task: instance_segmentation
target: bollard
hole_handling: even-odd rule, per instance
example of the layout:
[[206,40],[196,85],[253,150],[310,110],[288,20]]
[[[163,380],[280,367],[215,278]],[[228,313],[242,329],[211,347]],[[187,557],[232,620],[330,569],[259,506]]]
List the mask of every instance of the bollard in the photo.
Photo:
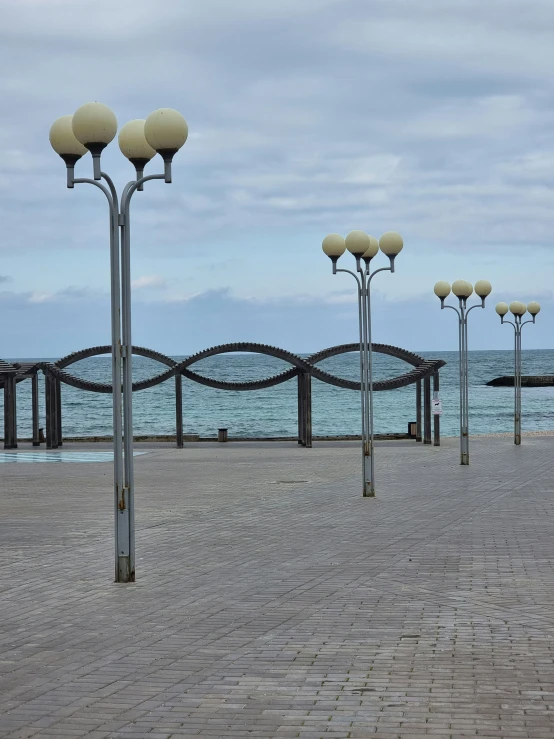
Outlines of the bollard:
[[218,430],[218,442],[227,442],[228,440],[228,429],[226,428],[221,428],[219,429]]

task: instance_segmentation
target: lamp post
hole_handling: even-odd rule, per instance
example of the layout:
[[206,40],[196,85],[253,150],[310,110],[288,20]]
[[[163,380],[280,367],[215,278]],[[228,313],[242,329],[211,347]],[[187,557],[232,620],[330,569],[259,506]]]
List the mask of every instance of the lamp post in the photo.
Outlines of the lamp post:
[[[475,308],[479,307],[484,308],[486,297],[491,293],[492,289],[490,282],[482,279],[473,286],[465,280],[457,280],[451,285],[445,281],[440,281],[435,284],[434,291],[441,302],[441,309],[449,308],[455,311],[458,317],[459,329],[459,373],[460,395],[460,465],[469,465],[469,416],[468,393],[468,354],[467,321],[468,314]],[[445,305],[445,300],[451,292],[458,298],[459,307]],[[467,308],[467,301],[474,291],[482,302]]]
[[[117,121],[115,115],[107,106],[97,102],[82,105],[74,114],[61,117],[54,122],[50,130],[50,143],[67,165],[67,188],[74,188],[75,184],[91,184],[100,189],[106,197],[109,208],[112,364],[114,472],[115,582],[135,582],[133,433],[132,408],[131,279],[130,274],[130,203],[134,192],[142,190],[145,182],[157,178],[171,184],[171,165],[174,155],[184,144],[188,135],[187,123],[179,112],[167,108],[156,110],[145,120],[132,120],[120,129],[118,140],[121,151],[135,167],[136,179],[130,181],[123,189],[120,198],[112,180],[101,168],[101,152],[117,135]],[[75,163],[88,151],[92,154],[93,178],[75,178],[74,171]],[[144,176],[144,167],[158,152],[164,160],[164,173]]]
[[[514,330],[514,442],[517,446],[521,444],[521,388],[522,366],[522,355],[521,334],[523,326],[529,323],[534,324],[537,315],[540,311],[540,307],[539,303],[534,301],[526,305],[519,301],[513,301],[508,307],[507,303],[501,302],[497,304],[495,309],[501,320],[501,324],[509,324],[513,326]],[[504,319],[508,312],[511,312],[514,318],[514,322]],[[521,320],[527,311],[533,318],[526,321]]]
[[[397,232],[387,232],[378,240],[364,232],[359,230],[350,232],[345,238],[338,234],[329,234],[322,242],[322,250],[332,260],[333,274],[343,272],[352,275],[357,283],[358,297],[360,356],[360,375],[362,430],[362,455],[363,497],[375,497],[373,446],[374,442],[373,421],[373,384],[371,330],[371,311],[370,288],[372,279],[377,273],[385,271],[394,272],[395,259],[403,247],[403,239]],[[356,259],[356,272],[346,269],[337,269],[337,261],[347,249]],[[379,268],[372,273],[370,269],[371,261],[380,250],[389,258],[390,266]]]

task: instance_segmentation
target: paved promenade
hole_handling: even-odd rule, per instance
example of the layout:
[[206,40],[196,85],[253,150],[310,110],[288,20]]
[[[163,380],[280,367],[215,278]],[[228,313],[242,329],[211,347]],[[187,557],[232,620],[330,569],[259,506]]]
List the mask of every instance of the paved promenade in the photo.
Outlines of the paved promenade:
[[0,464],[0,737],[159,739],[191,737],[345,739],[439,737],[554,738],[554,437],[532,436],[517,449],[508,437],[473,440],[471,468],[459,467],[457,441],[449,440],[439,449],[408,442],[384,443],[377,447],[378,498],[361,498],[359,444],[326,442],[306,451],[291,444],[196,444],[182,450],[159,445],[136,459],[137,501],[137,584],[113,584],[112,464],[106,463],[62,464]]

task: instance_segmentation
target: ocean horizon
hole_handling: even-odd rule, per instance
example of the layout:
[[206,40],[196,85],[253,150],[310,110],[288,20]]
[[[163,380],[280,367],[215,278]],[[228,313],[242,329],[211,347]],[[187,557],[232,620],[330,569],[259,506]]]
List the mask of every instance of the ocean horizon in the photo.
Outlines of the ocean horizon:
[[[212,389],[183,378],[183,426],[185,434],[197,434],[202,437],[215,437],[219,428],[228,428],[230,438],[269,437],[294,437],[297,433],[297,378],[269,389],[250,391],[229,391]],[[487,381],[503,375],[513,375],[513,350],[483,351],[469,351],[470,434],[508,433],[513,430],[513,387],[487,387]],[[341,389],[313,379],[312,390],[314,436],[339,436],[360,434],[360,392]],[[86,392],[62,384],[62,413],[63,435],[67,437],[108,436],[112,433],[111,395]],[[133,411],[135,435],[170,435],[175,433],[175,383],[171,380],[158,386],[134,393]],[[232,381],[258,380],[281,372],[291,366],[281,360],[257,354],[234,353],[202,359],[190,369],[205,376]],[[374,396],[374,433],[405,433],[409,423],[416,419],[415,385],[395,390],[376,392]],[[448,364],[440,370],[440,397],[442,401],[441,435],[456,436],[459,431],[458,353],[450,351],[415,352],[427,359],[442,359]],[[522,392],[522,424],[524,432],[554,430],[554,387],[524,388]],[[71,374],[101,382],[111,382],[111,361],[108,355],[79,361],[67,368]],[[554,349],[522,351],[523,375],[554,375]],[[330,358],[317,365],[328,372],[351,380],[359,380],[359,357],[355,352]],[[18,436],[23,437],[31,435],[31,380],[17,384]],[[403,374],[410,369],[406,362],[374,352],[374,380],[381,380]],[[141,357],[133,357],[133,379],[141,380],[163,371],[164,367],[155,361]],[[40,427],[45,426],[44,387],[40,377]],[[188,355],[174,355],[172,359],[181,360]],[[13,357],[10,361],[31,361]],[[0,398],[0,412],[3,412],[3,398]]]

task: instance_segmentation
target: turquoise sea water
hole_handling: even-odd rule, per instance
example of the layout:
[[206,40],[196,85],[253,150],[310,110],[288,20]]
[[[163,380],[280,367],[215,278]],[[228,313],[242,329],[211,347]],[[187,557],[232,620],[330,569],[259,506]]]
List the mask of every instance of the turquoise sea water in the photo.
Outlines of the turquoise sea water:
[[[183,411],[185,432],[207,437],[215,436],[219,427],[228,427],[230,438],[293,436],[297,433],[297,379],[266,390],[242,392],[214,390],[183,379]],[[469,354],[470,384],[470,433],[475,434],[509,432],[513,430],[513,389],[487,387],[486,382],[495,377],[513,373],[513,353],[509,351],[476,351]],[[341,389],[313,380],[313,432],[315,436],[358,434],[360,429],[360,393]],[[83,392],[62,384],[62,412],[64,436],[110,435],[111,431],[111,395]],[[174,380],[134,394],[134,429],[137,436],[175,433],[175,405],[174,384]],[[194,371],[211,377],[237,381],[259,379],[282,371],[289,366],[280,360],[260,355],[244,354],[229,354],[208,358],[194,365]],[[375,433],[406,432],[408,422],[415,420],[415,385],[405,388],[375,394]],[[459,428],[458,356],[456,352],[418,352],[425,357],[444,360],[448,363],[441,371],[441,396],[443,407],[441,430],[443,435],[456,436]],[[554,430],[554,387],[522,388],[523,430]],[[104,382],[110,382],[110,357],[96,357],[79,362],[67,369],[76,375]],[[523,351],[523,374],[554,374],[554,350]],[[18,433],[20,437],[31,435],[31,382],[26,381],[18,385]],[[352,379],[359,379],[359,359],[357,353],[334,357],[319,364],[326,371]],[[375,379],[383,379],[405,373],[410,367],[403,362],[387,356],[374,354]],[[141,379],[162,371],[162,365],[137,356],[134,360],[134,378]],[[44,397],[41,391],[41,426],[44,426]]]

